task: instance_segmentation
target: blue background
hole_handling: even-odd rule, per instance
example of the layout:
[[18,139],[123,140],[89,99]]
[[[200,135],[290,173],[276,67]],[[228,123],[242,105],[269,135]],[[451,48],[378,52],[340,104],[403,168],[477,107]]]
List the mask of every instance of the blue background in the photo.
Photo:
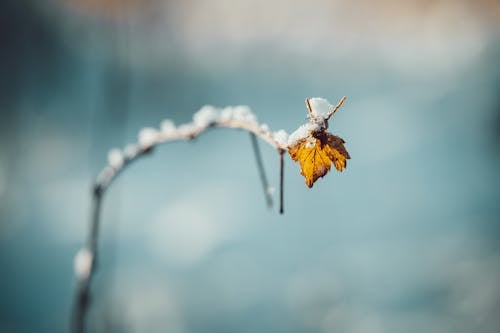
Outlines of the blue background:
[[[348,100],[330,123],[330,131],[344,138],[352,158],[343,174],[333,171],[308,190],[296,164],[287,157],[285,171],[285,215],[266,209],[247,133],[224,129],[214,130],[189,143],[183,142],[162,146],[130,168],[114,183],[105,197],[100,243],[100,263],[92,288],[90,331],[106,332],[498,332],[500,300],[500,205],[500,72],[499,5],[493,1],[314,1],[290,3],[286,1],[94,1],[88,0],[4,1],[0,6],[0,332],[67,332],[74,290],[73,257],[85,241],[90,213],[90,183],[105,164],[108,150],[134,141],[142,126],[156,127],[167,117],[179,124],[191,121],[191,115],[203,105],[249,105],[262,123],[290,133],[306,121],[305,97],[322,96],[334,104],[345,94]],[[261,141],[266,170],[272,185],[278,187],[278,155]]]

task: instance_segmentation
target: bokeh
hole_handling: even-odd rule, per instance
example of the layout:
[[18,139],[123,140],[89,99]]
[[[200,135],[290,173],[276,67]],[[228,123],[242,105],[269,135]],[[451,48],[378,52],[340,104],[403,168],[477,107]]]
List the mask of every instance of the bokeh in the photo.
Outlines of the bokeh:
[[[266,209],[248,133],[223,129],[211,131],[193,142],[167,144],[129,168],[107,192],[104,202],[98,270],[92,285],[89,332],[167,332],[190,333],[227,332],[385,332],[493,333],[500,331],[500,65],[500,6],[497,1],[435,0],[368,1],[161,0],[2,0],[0,13],[0,332],[67,332],[74,294],[73,257],[87,239],[92,181],[106,162],[108,150],[134,142],[141,127],[156,127],[165,117],[184,124],[202,105],[249,105],[260,120],[274,130],[283,129],[290,133],[306,121],[305,97],[322,96],[334,104],[345,94],[348,100],[330,123],[330,131],[344,138],[352,158],[344,173],[332,172],[308,190],[296,164],[287,158],[285,169],[285,214]],[[278,156],[273,149],[261,143],[266,172],[273,186],[278,186]]]

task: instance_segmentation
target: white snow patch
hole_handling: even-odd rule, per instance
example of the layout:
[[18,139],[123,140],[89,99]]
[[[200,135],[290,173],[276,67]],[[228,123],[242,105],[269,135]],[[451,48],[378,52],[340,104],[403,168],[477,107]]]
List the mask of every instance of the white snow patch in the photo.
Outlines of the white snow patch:
[[268,125],[264,123],[263,125],[262,123],[260,127],[263,132],[268,133],[269,133],[270,129]]
[[130,144],[126,145],[123,151],[124,157],[127,159],[134,159],[137,154],[138,150],[136,145],[134,144]]
[[231,107],[225,107],[221,112],[220,119],[224,121],[231,120],[233,117],[233,108]]
[[288,134],[287,132],[283,130],[279,130],[279,131],[273,133],[273,137],[274,139],[280,146],[285,147],[287,146],[288,138]]
[[266,189],[266,193],[270,195],[273,195],[275,193],[276,189],[275,187],[269,186]]
[[93,258],[93,256],[90,250],[84,247],[79,250],[75,256],[74,261],[74,272],[76,277],[80,280],[84,280],[88,278],[90,274]]
[[151,147],[152,146],[156,143],[158,138],[158,134],[159,134],[157,130],[153,128],[144,128],[139,131],[138,138],[139,143],[141,147],[142,148],[146,149]]
[[192,135],[196,131],[197,127],[195,124],[191,123],[181,124],[177,129],[178,133],[183,136],[188,136]]
[[167,135],[171,134],[176,131],[174,130],[176,129],[175,125],[173,121],[169,119],[166,119],[161,122],[160,127],[162,133]]
[[257,123],[257,117],[252,113],[251,109],[247,106],[237,106],[233,107],[229,106],[230,107],[225,107],[221,112],[220,119],[224,121],[231,120],[235,120],[244,121],[252,123]]
[[114,148],[115,149],[111,149],[108,153],[108,161],[109,165],[115,169],[119,169],[123,166],[124,160],[124,156],[121,150]]
[[237,106],[233,108],[233,115],[234,119],[239,120],[247,121],[252,123],[256,123],[257,121],[257,117],[252,113],[251,109],[247,106]]
[[309,101],[312,111],[312,117],[318,120],[326,120],[328,117],[329,112],[333,109],[333,105],[330,104],[326,99],[317,97],[315,98],[310,98]]
[[215,123],[219,118],[220,113],[218,109],[210,105],[205,105],[197,112],[193,115],[193,120],[194,124],[200,127],[210,126],[208,125]]
[[315,130],[319,129],[319,125],[315,123],[307,123],[302,125],[288,137],[288,146],[293,146],[297,144],[297,142],[298,142],[310,136],[311,132],[315,131]]

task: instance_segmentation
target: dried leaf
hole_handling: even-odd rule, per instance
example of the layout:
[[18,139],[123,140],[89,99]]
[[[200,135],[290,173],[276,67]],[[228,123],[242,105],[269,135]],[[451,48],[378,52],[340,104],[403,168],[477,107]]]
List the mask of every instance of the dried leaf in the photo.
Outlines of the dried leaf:
[[288,151],[292,159],[299,162],[301,167],[301,174],[305,177],[307,186],[312,187],[315,181],[319,178],[327,174],[330,169],[332,162],[338,171],[342,171],[346,166],[346,160],[351,158],[344,146],[345,141],[339,137],[327,132],[329,118],[339,109],[346,99],[344,96],[336,106],[332,106],[328,101],[322,98],[307,98],[306,101],[308,112],[309,123],[303,125],[290,135],[288,142]]
[[344,146],[344,140],[337,136],[331,134],[325,131],[312,133],[306,138],[299,141],[294,145],[289,147],[289,153],[292,159],[299,162],[301,167],[301,174],[305,177],[307,186],[312,187],[315,181],[319,178],[327,174],[330,169],[332,162],[337,170],[342,171],[346,166],[346,160],[351,158]]

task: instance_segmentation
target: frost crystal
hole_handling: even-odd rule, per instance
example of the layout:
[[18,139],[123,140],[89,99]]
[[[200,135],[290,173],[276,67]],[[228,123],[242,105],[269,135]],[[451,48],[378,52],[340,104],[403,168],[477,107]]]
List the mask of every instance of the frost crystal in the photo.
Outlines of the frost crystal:
[[157,140],[158,136],[158,132],[156,129],[152,128],[144,128],[139,131],[138,138],[139,143],[141,147],[141,148],[145,149],[149,148],[155,144]]
[[249,122],[253,123],[257,123],[257,119],[256,117],[248,106],[237,106],[233,108],[233,118],[236,120],[240,120]]
[[309,105],[310,103],[312,113],[311,114],[313,117],[319,120],[325,120],[327,119],[330,112],[333,108],[333,104],[332,106],[326,99],[322,98],[310,98],[309,101]]
[[256,124],[257,122],[257,117],[252,113],[251,109],[247,106],[237,106],[233,107],[226,107],[221,111],[220,120],[225,121],[231,120],[235,120],[244,121]]
[[288,135],[285,130],[280,130],[278,131],[273,133],[273,137],[274,139],[280,146],[285,147],[287,146],[288,136]]
[[196,129],[196,125],[191,123],[181,124],[177,129],[179,134],[183,135],[184,136],[188,136],[192,135],[195,131]]
[[233,117],[233,108],[231,107],[225,107],[221,112],[220,119],[224,121],[231,120]]
[[205,105],[207,106],[204,106],[197,112],[193,115],[193,120],[194,124],[200,127],[204,127],[214,123],[218,120],[219,116],[219,111],[214,107],[209,105]]
[[124,161],[124,157],[122,151],[118,149],[113,149],[108,152],[108,161],[109,165],[115,169],[120,169],[123,165]]
[[306,139],[310,134],[312,132],[316,130],[320,127],[318,124],[314,123],[307,123],[302,125],[288,137],[288,146],[292,146],[297,145],[295,144],[303,139]]
[[89,249],[85,248],[81,248],[75,256],[74,261],[74,272],[76,277],[80,280],[84,280],[88,278],[90,274],[93,258],[93,256]]
[[171,134],[176,130],[175,125],[173,121],[169,119],[166,119],[161,122],[160,127],[163,134]]
[[129,144],[124,148],[123,153],[125,157],[125,158],[130,159],[128,160],[135,158],[135,157],[137,154],[137,146],[133,144]]

